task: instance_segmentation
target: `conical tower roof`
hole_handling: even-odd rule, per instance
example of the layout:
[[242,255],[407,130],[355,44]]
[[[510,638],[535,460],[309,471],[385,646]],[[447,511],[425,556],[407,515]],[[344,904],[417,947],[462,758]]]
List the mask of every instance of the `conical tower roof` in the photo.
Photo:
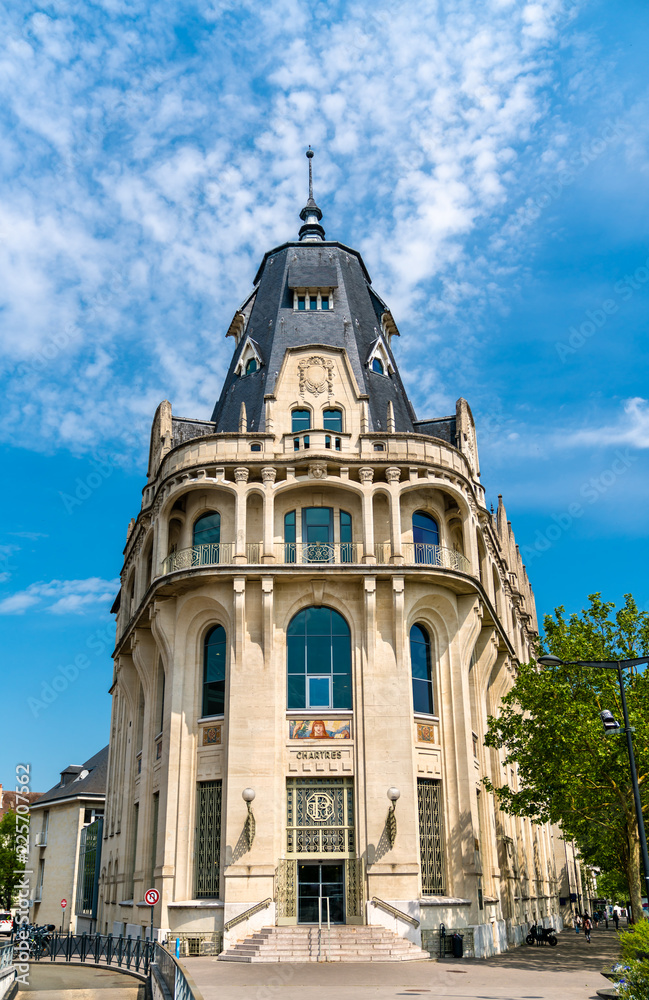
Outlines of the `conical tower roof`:
[[[304,346],[341,348],[346,351],[360,390],[369,397],[369,431],[387,431],[389,403],[397,432],[416,432],[415,416],[406,394],[389,342],[398,331],[387,306],[373,288],[367,268],[358,252],[338,242],[324,240],[324,229],[319,225],[322,214],[313,197],[311,162],[313,153],[309,149],[309,197],[299,216],[304,221],[298,241],[285,243],[267,253],[255,278],[253,290],[236,314],[229,332],[237,337],[237,345],[218,401],[212,416],[217,431],[238,431],[242,402],[246,409],[248,430],[264,431],[264,396],[272,393],[287,349]],[[330,291],[331,308],[299,311],[295,307],[295,293],[305,289]],[[251,344],[259,366],[254,372],[242,378],[240,361],[244,351],[250,351]]]

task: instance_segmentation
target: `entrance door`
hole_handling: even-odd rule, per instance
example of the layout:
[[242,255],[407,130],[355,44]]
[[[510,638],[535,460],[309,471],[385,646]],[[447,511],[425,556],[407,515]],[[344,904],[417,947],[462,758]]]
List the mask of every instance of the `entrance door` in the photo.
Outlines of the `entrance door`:
[[318,863],[298,864],[298,923],[318,923],[319,913],[319,899],[322,898],[322,921],[326,924],[327,914],[327,899],[329,899],[330,919],[332,923],[345,923],[344,900],[344,863]]

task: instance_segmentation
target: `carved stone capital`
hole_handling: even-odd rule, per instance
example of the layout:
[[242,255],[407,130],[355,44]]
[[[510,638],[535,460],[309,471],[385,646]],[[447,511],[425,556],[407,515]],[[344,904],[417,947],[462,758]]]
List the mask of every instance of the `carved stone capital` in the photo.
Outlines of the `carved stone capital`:
[[374,473],[374,469],[371,467],[363,467],[359,469],[359,478],[361,482],[365,484],[369,484],[373,482]]
[[262,479],[264,483],[274,484],[276,480],[277,474],[277,469],[271,466],[263,467],[261,471]]
[[400,481],[401,471],[399,467],[388,467],[385,472],[386,480],[390,483],[394,482],[397,483]]
[[244,467],[239,467],[234,470],[234,475],[236,483],[247,483],[249,476],[249,469]]

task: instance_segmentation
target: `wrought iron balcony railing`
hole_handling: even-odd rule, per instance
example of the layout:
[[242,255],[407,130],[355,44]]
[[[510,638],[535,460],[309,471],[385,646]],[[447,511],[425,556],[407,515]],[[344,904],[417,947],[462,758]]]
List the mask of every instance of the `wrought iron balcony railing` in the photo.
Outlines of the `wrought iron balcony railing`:
[[[364,550],[361,542],[330,543],[326,542],[280,542],[273,545],[274,562],[281,564],[336,564],[359,563],[363,561]],[[402,545],[401,560],[395,560],[392,543],[375,543],[374,548],[375,563],[385,565],[397,561],[410,565],[419,565],[456,570],[467,573],[471,572],[470,562],[463,554],[447,547],[430,544],[407,542]],[[235,554],[235,544],[230,542],[198,545],[172,552],[163,562],[163,575],[184,569],[233,564]],[[245,557],[247,564],[257,564],[263,561],[264,549],[261,541],[246,544]]]
[[[415,542],[406,542],[401,545],[403,563],[457,570],[466,573],[472,572],[470,562],[462,553],[444,546]],[[385,564],[393,561],[393,548],[391,543],[376,543],[374,547],[376,563]]]
[[362,560],[363,550],[362,544],[351,542],[338,543],[318,542],[284,542],[275,545],[275,557],[277,561],[290,564],[317,563],[331,563],[335,564],[348,563],[357,563]]

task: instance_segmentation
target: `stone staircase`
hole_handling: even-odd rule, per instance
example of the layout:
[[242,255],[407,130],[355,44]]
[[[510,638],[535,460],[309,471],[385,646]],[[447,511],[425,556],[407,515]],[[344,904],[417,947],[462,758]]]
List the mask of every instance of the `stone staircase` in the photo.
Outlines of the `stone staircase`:
[[[429,960],[430,954],[411,942],[378,925],[365,926],[333,925],[330,932],[323,926],[320,945],[320,961],[343,962],[388,962],[422,960]],[[318,927],[309,925],[273,926],[260,929],[218,956],[219,961],[258,963],[296,962],[317,962],[319,958]]]

